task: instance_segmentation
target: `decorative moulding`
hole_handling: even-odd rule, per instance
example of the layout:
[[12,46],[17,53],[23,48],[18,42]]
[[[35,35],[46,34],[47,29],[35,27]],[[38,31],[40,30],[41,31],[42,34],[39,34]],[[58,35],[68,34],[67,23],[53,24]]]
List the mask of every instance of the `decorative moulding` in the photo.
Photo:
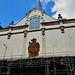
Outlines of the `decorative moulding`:
[[28,15],[33,11],[37,10],[41,12],[43,15],[44,11],[36,7],[35,7],[29,11],[26,15],[26,16],[30,16]]
[[7,33],[8,36],[7,39],[10,39],[11,35],[11,33]]

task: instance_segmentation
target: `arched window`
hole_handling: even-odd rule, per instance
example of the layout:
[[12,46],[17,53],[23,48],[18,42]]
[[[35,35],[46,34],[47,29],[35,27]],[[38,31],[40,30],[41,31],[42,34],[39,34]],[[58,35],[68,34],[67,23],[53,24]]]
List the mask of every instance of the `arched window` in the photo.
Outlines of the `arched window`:
[[31,30],[32,29],[36,29],[40,28],[40,19],[38,18],[34,18],[30,20],[29,30],[30,29]]

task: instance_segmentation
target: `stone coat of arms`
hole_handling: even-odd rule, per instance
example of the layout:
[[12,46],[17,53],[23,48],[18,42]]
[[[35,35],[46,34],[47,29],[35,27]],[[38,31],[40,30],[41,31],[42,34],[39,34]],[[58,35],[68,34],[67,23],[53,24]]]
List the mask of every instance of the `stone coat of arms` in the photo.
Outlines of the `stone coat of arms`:
[[34,38],[31,40],[33,42],[29,42],[28,50],[29,56],[29,57],[33,57],[38,55],[40,47],[39,43],[35,41],[37,40]]

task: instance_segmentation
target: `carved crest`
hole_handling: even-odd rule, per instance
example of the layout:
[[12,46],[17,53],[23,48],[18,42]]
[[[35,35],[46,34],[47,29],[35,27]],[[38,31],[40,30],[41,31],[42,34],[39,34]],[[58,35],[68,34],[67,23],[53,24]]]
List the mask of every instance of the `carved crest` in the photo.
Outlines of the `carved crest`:
[[38,42],[37,43],[35,38],[34,37],[31,41],[33,42],[29,42],[28,53],[29,53],[29,57],[32,57],[37,56],[40,48],[40,46]]

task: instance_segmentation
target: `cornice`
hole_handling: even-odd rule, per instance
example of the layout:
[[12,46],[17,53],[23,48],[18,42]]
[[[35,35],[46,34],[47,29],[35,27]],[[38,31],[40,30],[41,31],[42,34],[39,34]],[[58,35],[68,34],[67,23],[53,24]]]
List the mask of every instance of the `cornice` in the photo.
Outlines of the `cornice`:
[[58,25],[61,21],[63,24],[70,23],[75,23],[75,19],[63,19],[61,20],[49,22],[44,22],[40,24],[42,25],[46,25],[44,26],[49,25]]
[[10,27],[0,29],[0,32],[5,31],[9,31],[10,28],[12,28],[12,30],[20,29],[24,29],[28,27],[30,25],[24,25],[20,26],[13,26],[15,27],[8,26]]

